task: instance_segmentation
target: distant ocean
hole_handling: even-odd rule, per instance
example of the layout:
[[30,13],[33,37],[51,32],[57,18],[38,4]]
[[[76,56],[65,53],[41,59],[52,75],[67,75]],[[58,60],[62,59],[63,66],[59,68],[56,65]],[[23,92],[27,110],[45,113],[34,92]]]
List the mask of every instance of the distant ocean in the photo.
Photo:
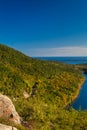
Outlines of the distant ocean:
[[78,64],[87,63],[87,57],[36,57],[39,59],[46,60],[59,61],[64,63],[73,64]]

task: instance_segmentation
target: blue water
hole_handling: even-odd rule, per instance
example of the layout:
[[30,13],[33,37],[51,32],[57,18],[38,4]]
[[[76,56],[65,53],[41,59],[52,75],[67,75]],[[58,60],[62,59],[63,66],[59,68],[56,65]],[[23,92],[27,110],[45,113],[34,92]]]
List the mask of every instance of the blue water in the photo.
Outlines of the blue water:
[[82,110],[87,110],[87,75],[85,75],[86,79],[80,91],[79,95],[76,100],[72,103],[72,107],[76,109],[77,110],[81,109]]
[[[85,74],[86,79],[80,91],[79,95],[76,100],[72,103],[72,107],[77,110],[81,109],[82,110],[87,110],[87,75]],[[45,60],[49,60],[58,61],[70,64],[80,64],[87,63],[87,57],[37,57],[40,59]]]
[[87,63],[87,57],[36,57],[39,59],[45,60],[49,60],[50,62],[50,60],[64,62],[64,63],[73,64],[78,64]]

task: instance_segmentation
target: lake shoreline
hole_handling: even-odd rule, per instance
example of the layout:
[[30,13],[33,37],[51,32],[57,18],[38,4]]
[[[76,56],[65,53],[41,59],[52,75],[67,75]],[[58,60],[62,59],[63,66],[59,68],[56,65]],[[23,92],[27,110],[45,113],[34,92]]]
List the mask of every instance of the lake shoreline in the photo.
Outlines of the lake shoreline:
[[76,94],[75,94],[73,98],[72,96],[72,103],[78,98],[80,91],[86,79],[85,80],[85,76],[83,80],[82,78],[81,81],[78,85],[78,88]]
[[72,107],[72,105],[77,98],[78,98],[80,91],[83,86],[84,83],[86,79],[85,76],[82,80],[81,78],[80,84],[79,82],[77,90],[74,96],[72,96],[71,100],[72,101],[68,103],[65,107],[65,109],[68,109]]

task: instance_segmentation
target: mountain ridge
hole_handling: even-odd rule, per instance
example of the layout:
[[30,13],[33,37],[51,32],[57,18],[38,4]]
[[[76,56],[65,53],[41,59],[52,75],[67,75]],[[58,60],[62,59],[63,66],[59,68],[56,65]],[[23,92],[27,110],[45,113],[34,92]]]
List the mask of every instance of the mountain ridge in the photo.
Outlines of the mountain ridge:
[[[36,129],[43,130],[49,130],[58,129],[62,130],[64,126],[66,130],[73,128],[71,127],[77,128],[77,126],[73,126],[75,121],[77,121],[77,118],[78,112],[77,112],[71,108],[70,111],[64,109],[66,105],[72,102],[74,96],[76,96],[79,88],[79,85],[84,79],[83,75],[80,69],[74,65],[70,65],[58,62],[52,61],[45,61],[34,58],[29,57],[18,51],[12,48],[6,46],[0,43],[0,93],[4,94],[11,98],[15,106],[17,111],[21,117],[22,119],[23,125],[28,126],[26,127],[31,127],[32,130],[38,130]],[[28,97],[26,99],[23,93],[27,93]],[[80,115],[78,120],[80,123],[81,116]],[[72,117],[73,118],[69,119],[71,114],[72,114]],[[67,119],[69,122],[68,127],[67,124]],[[71,120],[73,120],[73,124],[72,126]],[[83,118],[86,114],[87,113],[83,114]],[[62,113],[62,115],[59,114]],[[86,120],[85,123],[86,125]]]

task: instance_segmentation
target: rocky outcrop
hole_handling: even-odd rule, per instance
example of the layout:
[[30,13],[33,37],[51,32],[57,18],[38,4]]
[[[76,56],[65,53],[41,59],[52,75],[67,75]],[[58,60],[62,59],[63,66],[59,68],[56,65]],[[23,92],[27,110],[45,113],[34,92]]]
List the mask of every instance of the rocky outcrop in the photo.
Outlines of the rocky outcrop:
[[23,93],[24,98],[26,99],[30,96],[29,95],[25,90]]
[[0,125],[0,130],[18,130],[18,129],[14,127],[1,124]]
[[5,119],[5,117],[9,119],[9,120],[14,122],[14,123],[18,124],[22,123],[20,121],[20,118],[17,112],[16,111],[14,106],[12,102],[7,96],[0,94],[0,117],[4,117]]

